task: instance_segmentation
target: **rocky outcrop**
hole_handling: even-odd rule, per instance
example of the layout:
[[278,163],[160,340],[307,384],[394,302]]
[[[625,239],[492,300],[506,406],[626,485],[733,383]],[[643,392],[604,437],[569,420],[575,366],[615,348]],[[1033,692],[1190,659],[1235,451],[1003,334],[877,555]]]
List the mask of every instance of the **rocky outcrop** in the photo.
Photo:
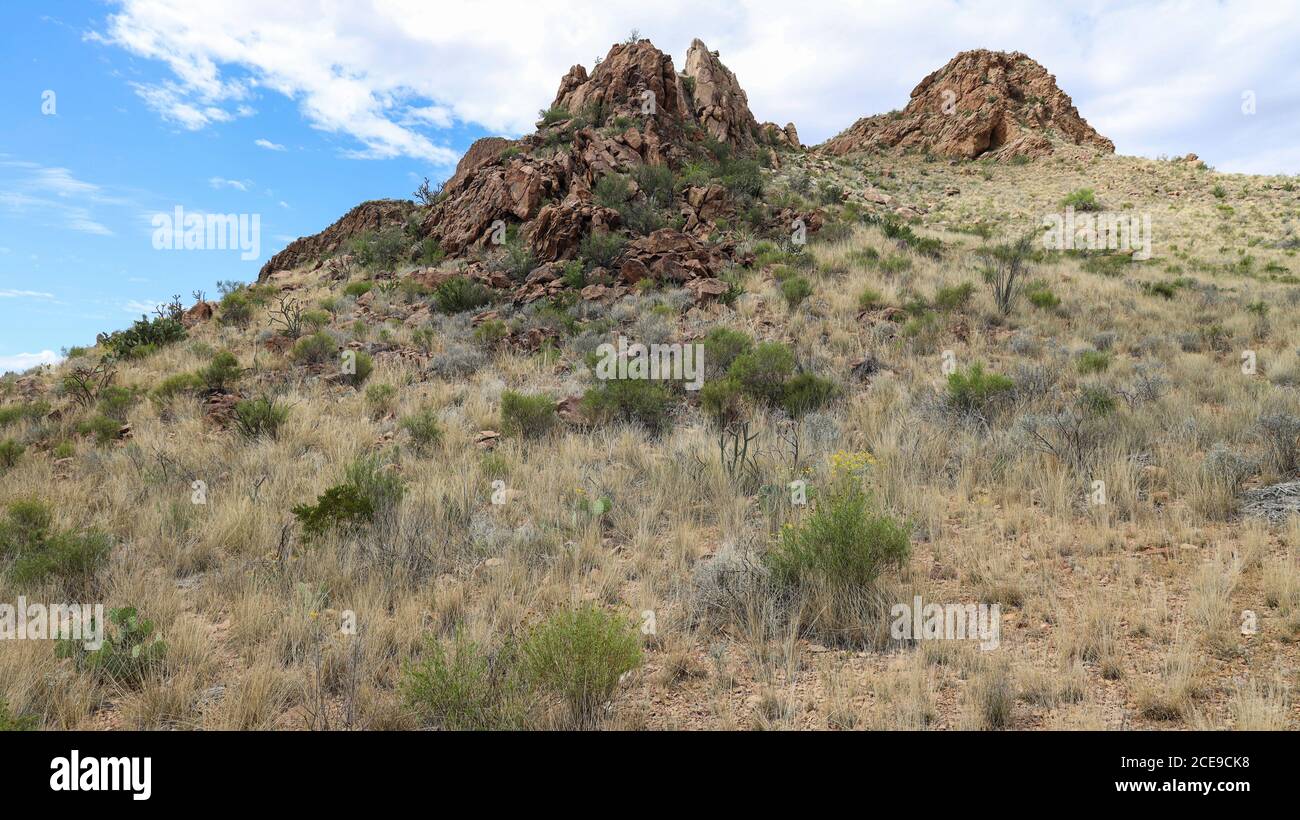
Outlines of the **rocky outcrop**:
[[699,38],[693,40],[688,50],[684,70],[692,114],[696,121],[713,139],[744,152],[751,152],[757,147],[756,136],[759,132],[759,127],[749,108],[747,97],[733,73],[722,63],[717,51],[710,51]]
[[514,143],[506,138],[493,136],[481,138],[475,141],[457,164],[455,172],[442,188],[445,193],[461,188],[471,175],[484,165],[496,162],[504,151]]
[[861,119],[846,131],[820,146],[820,150],[837,155],[867,150],[893,149],[931,152],[937,155],[969,159],[985,155],[1001,158],[1016,156],[1038,157],[1052,153],[1055,142],[1066,142],[1113,154],[1115,145],[1096,131],[1080,115],[1070,98],[1058,87],[1054,76],[1026,54],[975,50],[960,53],[945,66],[926,77],[911,93],[911,100],[902,111]]
[[417,207],[412,202],[403,200],[372,200],[358,205],[321,233],[295,240],[269,259],[259,272],[258,280],[262,281],[268,278],[275,272],[305,267],[326,257],[343,251],[350,240],[366,233],[403,225]]
[[801,149],[802,145],[794,123],[789,123],[783,128],[771,122],[765,122],[760,127],[761,140],[767,145],[793,149]]

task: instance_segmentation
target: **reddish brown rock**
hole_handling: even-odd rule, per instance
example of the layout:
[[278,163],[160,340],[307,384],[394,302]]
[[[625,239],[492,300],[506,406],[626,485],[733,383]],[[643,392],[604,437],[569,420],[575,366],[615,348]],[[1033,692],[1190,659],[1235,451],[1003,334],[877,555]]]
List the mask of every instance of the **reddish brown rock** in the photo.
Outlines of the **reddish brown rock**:
[[819,148],[836,156],[859,151],[886,149],[924,151],[947,157],[972,158],[988,154],[1001,158],[1016,156],[1038,157],[1050,154],[1056,141],[1091,147],[1106,153],[1114,153],[1114,144],[1094,130],[1080,115],[1069,97],[1058,87],[1054,76],[1026,54],[975,50],[960,53],[945,66],[926,77],[911,93],[911,100],[902,111],[864,118]]
[[275,272],[302,268],[345,249],[349,240],[366,233],[403,225],[415,209],[414,203],[402,200],[373,200],[358,205],[324,231],[313,236],[298,238],[272,257],[259,271],[258,281],[265,281]]
[[687,53],[684,74],[691,79],[690,101],[692,113],[698,123],[712,138],[742,151],[753,151],[757,146],[756,137],[759,133],[759,127],[748,106],[747,96],[734,75],[721,61],[717,51],[710,51],[698,37],[692,41]]
[[191,328],[198,324],[210,320],[214,315],[216,303],[207,301],[198,301],[181,316],[182,325],[187,328]]

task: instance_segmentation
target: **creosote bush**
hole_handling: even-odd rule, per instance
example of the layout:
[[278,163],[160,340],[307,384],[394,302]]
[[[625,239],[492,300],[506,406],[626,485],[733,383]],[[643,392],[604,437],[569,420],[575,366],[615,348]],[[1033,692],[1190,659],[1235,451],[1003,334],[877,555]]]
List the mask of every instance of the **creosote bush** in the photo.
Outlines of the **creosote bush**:
[[501,427],[503,433],[528,438],[539,438],[545,436],[552,428],[556,419],[554,400],[543,394],[531,395],[522,394],[514,391],[505,391],[501,397]]
[[635,625],[628,620],[591,606],[581,608],[557,611],[529,632],[519,646],[519,658],[528,680],[536,689],[560,698],[568,707],[575,726],[590,727],[596,724],[601,706],[612,697],[622,675],[639,667],[642,662],[642,653]]

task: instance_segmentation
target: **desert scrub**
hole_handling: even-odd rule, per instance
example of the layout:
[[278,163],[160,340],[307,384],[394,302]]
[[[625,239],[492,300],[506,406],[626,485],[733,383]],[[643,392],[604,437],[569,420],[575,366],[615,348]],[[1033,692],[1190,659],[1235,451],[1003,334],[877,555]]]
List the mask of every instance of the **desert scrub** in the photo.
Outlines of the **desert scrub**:
[[491,291],[481,284],[463,275],[458,275],[450,278],[436,286],[434,290],[434,301],[439,311],[446,314],[452,315],[475,309],[491,302]]
[[737,381],[730,378],[707,381],[699,392],[701,407],[709,419],[720,429],[726,428],[741,420],[745,415],[745,394]]
[[228,351],[220,351],[214,355],[210,363],[195,374],[195,379],[204,386],[207,390],[215,392],[225,392],[236,382],[240,375],[241,369],[238,361],[234,354]]
[[1061,207],[1071,207],[1075,210],[1089,212],[1102,210],[1102,205],[1097,199],[1094,190],[1090,188],[1080,188],[1067,195],[1061,202]]
[[385,383],[370,384],[365,391],[365,400],[370,416],[375,419],[381,419],[395,410],[398,392],[395,386]]
[[623,421],[639,424],[655,435],[669,426],[673,401],[670,389],[662,383],[647,379],[604,379],[584,394],[581,403],[584,414],[593,421],[600,423]]
[[400,687],[404,704],[418,719],[422,726],[447,730],[493,730],[522,728],[526,706],[512,648],[508,646],[491,652],[465,637],[458,631],[449,648],[436,638],[429,638],[422,659],[404,666]]
[[526,679],[535,691],[557,697],[568,706],[571,719],[576,727],[590,728],[597,724],[601,706],[612,698],[622,675],[640,667],[643,657],[635,625],[630,620],[591,606],[558,611],[530,630],[521,643],[519,650],[519,660]]
[[16,466],[24,453],[25,447],[15,440],[11,438],[0,441],[0,474]]
[[805,372],[793,376],[783,387],[782,407],[790,417],[797,418],[821,408],[841,393],[839,386],[832,380]]
[[882,571],[903,566],[910,553],[910,527],[886,514],[872,510],[869,498],[855,477],[842,475],[828,492],[814,501],[813,511],[800,522],[783,525],[776,544],[764,558],[776,589],[781,591],[803,609],[803,621],[811,631],[827,640],[869,645],[883,620],[884,601],[877,585]]
[[995,410],[1013,394],[1015,385],[1013,380],[1005,376],[985,371],[982,364],[976,362],[964,371],[958,370],[948,376],[947,385],[947,399],[950,408],[961,413],[968,414],[986,415]]
[[794,372],[795,366],[794,355],[786,345],[775,341],[761,343],[751,350],[738,356],[729,369],[729,375],[751,397],[771,405],[779,405],[784,397],[785,384]]
[[516,435],[527,438],[537,438],[546,435],[553,427],[556,419],[555,402],[544,394],[528,395],[506,390],[501,397],[501,424],[502,432],[508,435]]
[[737,357],[750,351],[753,346],[752,339],[745,333],[725,327],[715,327],[706,335],[701,344],[706,375],[711,378],[725,374]]
[[1081,353],[1076,362],[1078,372],[1085,375],[1101,373],[1107,370],[1111,361],[1111,355],[1105,351],[1089,350]]
[[964,282],[956,285],[945,286],[938,289],[933,299],[933,306],[938,310],[945,312],[954,312],[964,310],[968,305],[975,289],[974,283]]
[[858,309],[861,311],[872,311],[877,310],[885,305],[884,296],[877,290],[870,287],[866,287],[860,293],[858,299]]
[[373,358],[369,353],[359,350],[354,351],[348,350],[343,353],[340,378],[345,383],[355,388],[360,386],[372,374],[374,366]]
[[402,419],[401,426],[409,435],[413,446],[417,452],[427,455],[442,441],[443,433],[436,410],[430,407],[426,407]]
[[787,278],[780,285],[780,290],[788,308],[792,310],[809,297],[814,292],[811,283],[804,277],[795,275]]
[[798,524],[788,524],[782,529],[777,545],[767,556],[766,563],[778,583],[794,587],[812,585],[864,589],[872,588],[883,570],[902,566],[910,552],[910,527],[887,515],[872,513],[867,493],[852,481],[843,480],[827,495],[815,502],[811,514]]
[[242,400],[235,405],[231,425],[243,437],[250,440],[262,437],[276,438],[280,429],[288,419],[289,408],[272,398],[265,396]]
[[338,347],[333,337],[322,331],[300,338],[291,349],[290,356],[296,363],[304,365],[319,365],[331,361],[336,355]]
[[317,537],[334,530],[353,531],[375,522],[377,518],[392,512],[400,502],[405,492],[405,486],[400,476],[376,456],[358,459],[347,468],[344,482],[328,489],[318,497],[316,503],[296,505],[291,511],[302,527],[304,535],[310,538]]
[[55,578],[67,590],[85,589],[109,554],[111,542],[106,535],[93,531],[79,533],[71,531],[55,532],[51,530],[52,516],[46,504],[33,500],[21,500],[10,503],[7,510],[7,519],[0,523],[0,559],[8,563],[7,571],[10,579],[23,588]]
[[159,673],[167,652],[167,645],[160,636],[154,634],[154,623],[150,620],[140,618],[135,607],[122,607],[109,610],[103,641],[99,648],[89,651],[82,641],[71,639],[60,640],[55,647],[59,657],[72,658],[77,668],[89,670],[116,684],[137,688],[152,674]]

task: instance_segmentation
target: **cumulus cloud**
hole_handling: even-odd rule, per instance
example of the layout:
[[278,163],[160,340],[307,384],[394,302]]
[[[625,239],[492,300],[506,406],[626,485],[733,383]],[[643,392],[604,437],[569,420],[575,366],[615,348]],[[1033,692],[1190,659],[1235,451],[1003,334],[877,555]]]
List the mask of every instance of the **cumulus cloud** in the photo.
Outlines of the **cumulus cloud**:
[[[759,120],[795,121],[805,142],[822,142],[862,116],[903,106],[913,85],[964,48],[1023,50],[1047,67],[1093,125],[1130,153],[1236,151],[1243,135],[1249,151],[1288,157],[1277,131],[1263,125],[1300,114],[1300,63],[1291,56],[1300,35],[1300,15],[1285,4],[1230,0],[1209,5],[1170,0],[1140,3],[1104,0],[1055,6],[1027,0],[886,0],[870,4],[831,2],[816,5],[757,0],[715,6],[680,0],[661,0],[650,15],[641,0],[577,0],[560,11],[533,0],[497,0],[490,15],[477,5],[398,0],[369,4],[284,0],[269,8],[262,0],[227,0],[216,7],[183,0],[118,0],[119,7],[92,38],[166,64],[172,78],[137,91],[167,118],[196,128],[231,119],[258,94],[274,92],[293,98],[311,126],[358,141],[353,157],[413,157],[448,165],[457,157],[437,140],[438,130],[466,122],[495,133],[518,134],[532,130],[534,113],[552,100],[559,79],[574,61],[589,65],[635,27],[680,62],[692,37],[701,37],[737,73]],[[1254,121],[1240,122],[1239,97],[1247,89],[1273,101]]]
[[284,145],[275,143],[262,137],[254,141],[254,144],[265,149],[275,151],[282,151],[286,150]]

